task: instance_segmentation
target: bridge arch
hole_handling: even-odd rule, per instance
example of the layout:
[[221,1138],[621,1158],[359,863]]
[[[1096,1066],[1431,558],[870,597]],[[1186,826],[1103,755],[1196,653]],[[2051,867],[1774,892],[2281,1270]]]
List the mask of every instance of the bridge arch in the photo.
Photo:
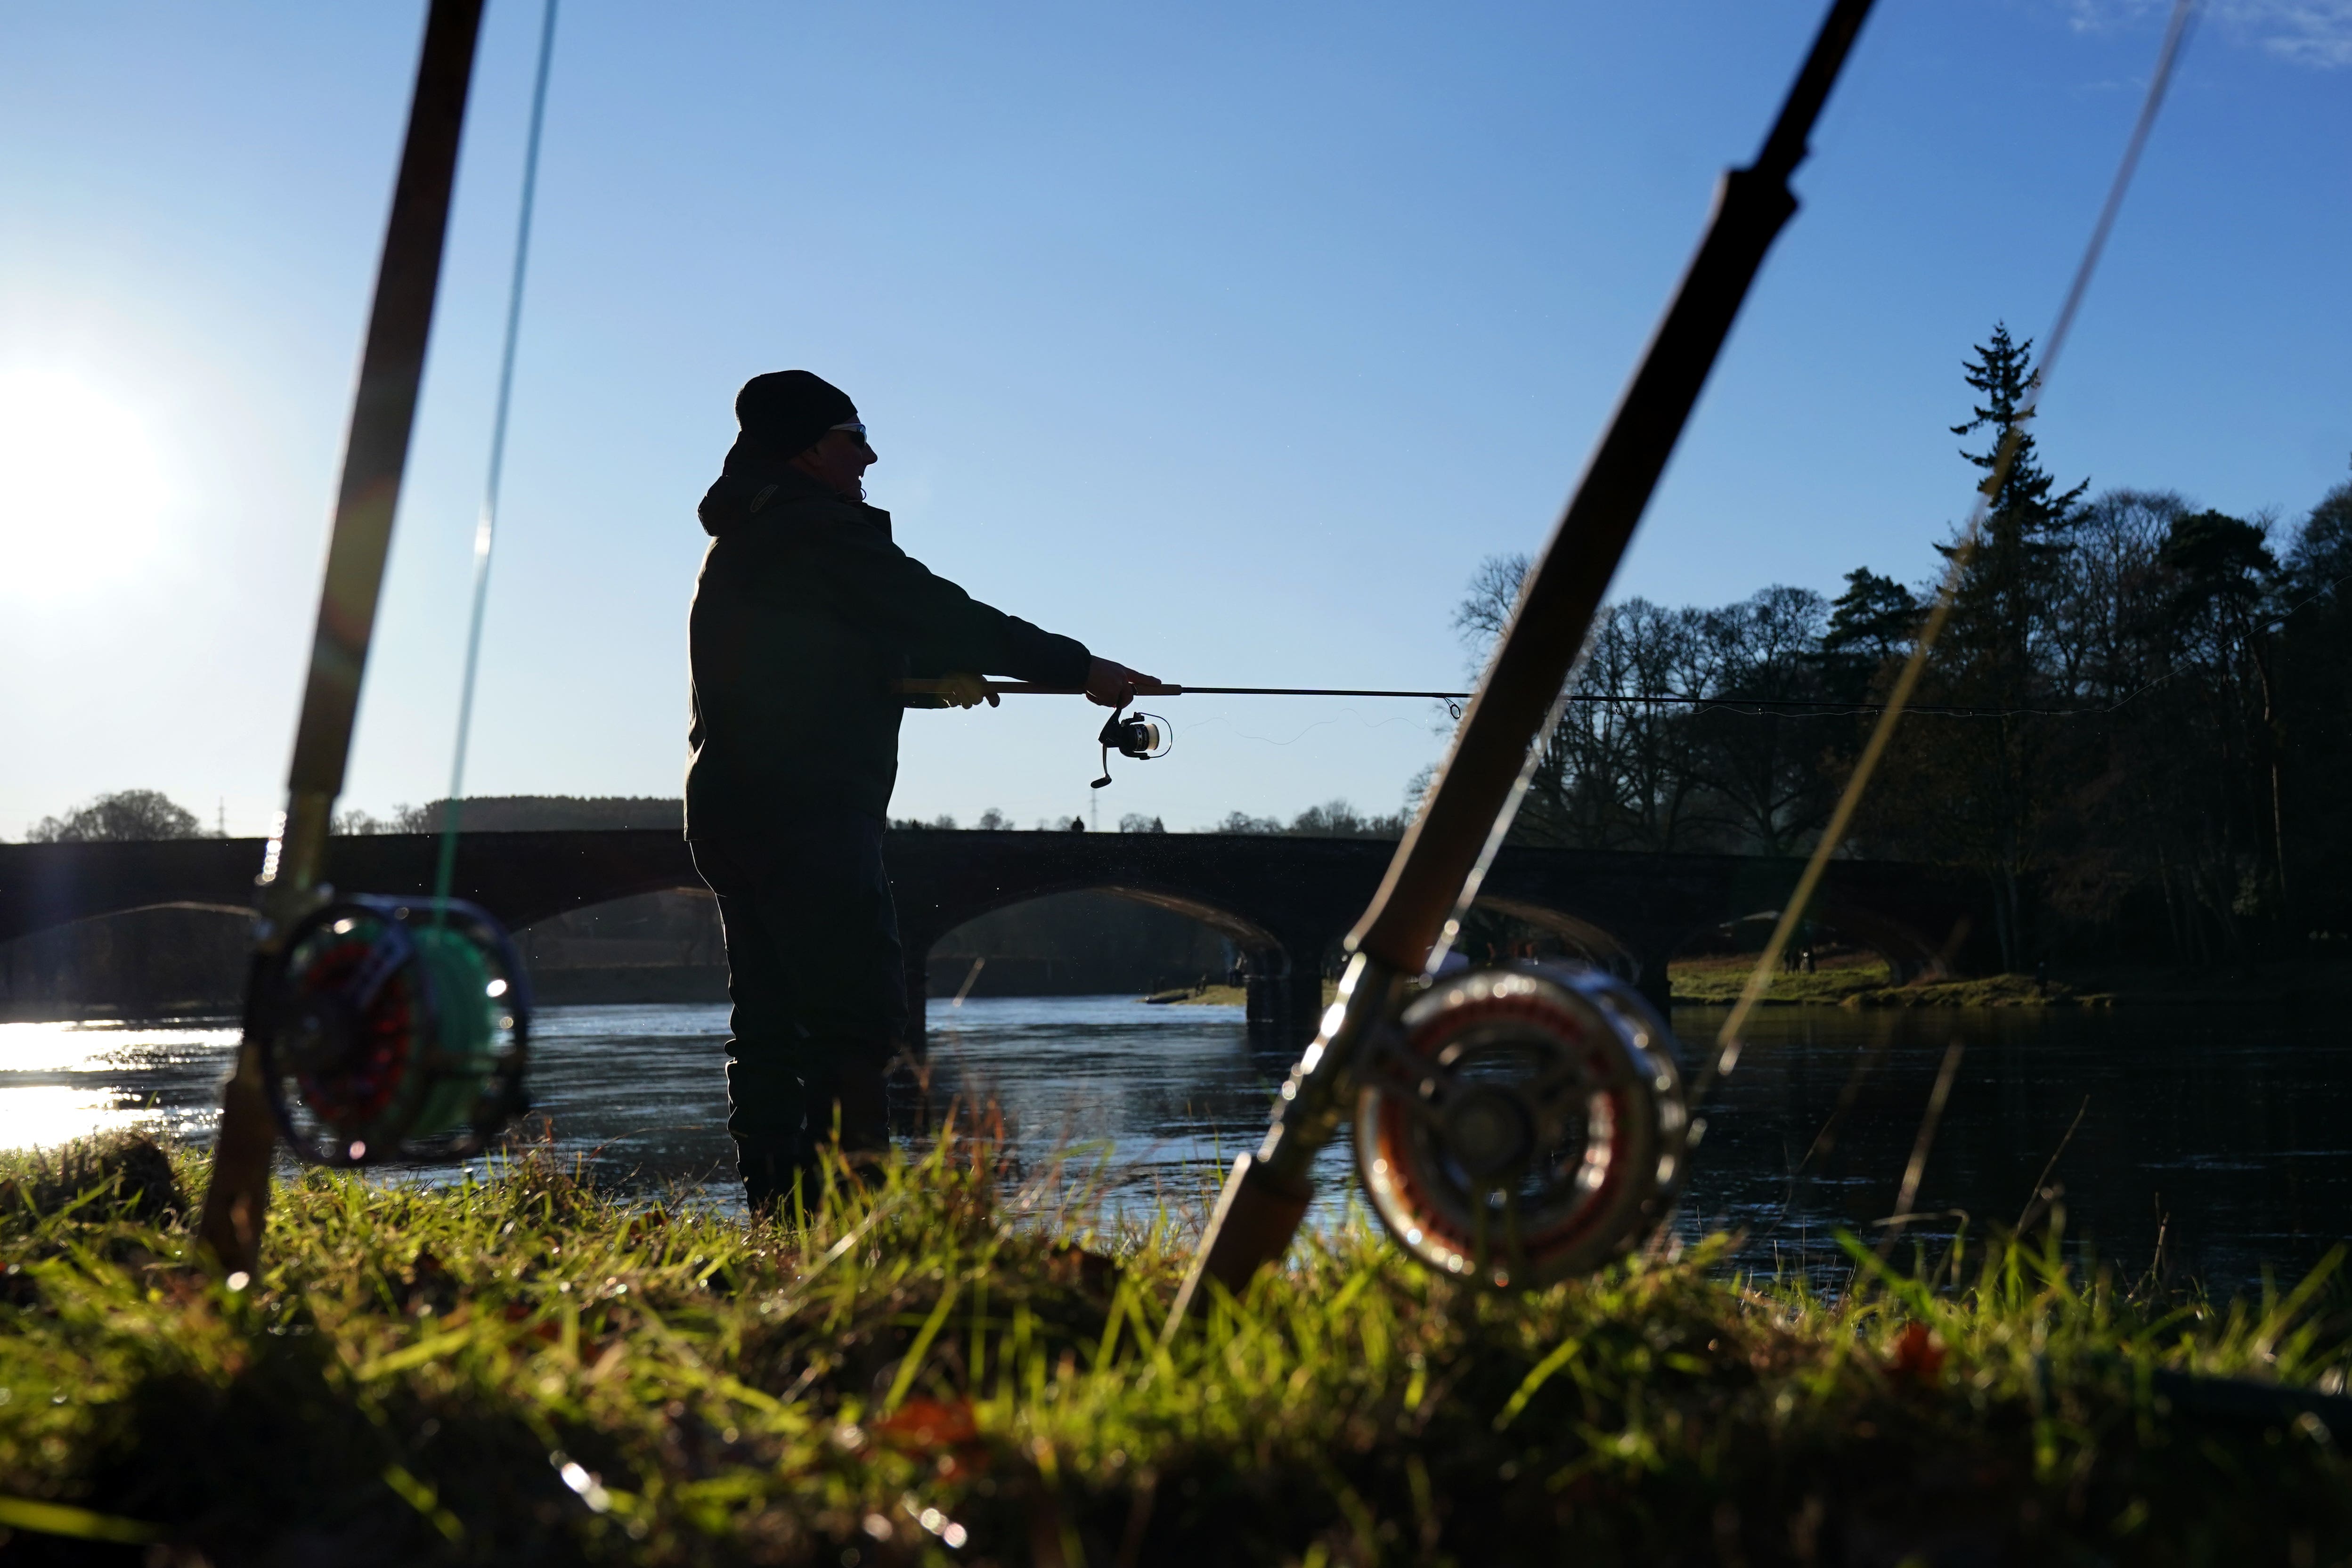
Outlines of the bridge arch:
[[[1106,894],[1181,915],[1217,930],[1246,946],[1277,942],[1268,931],[1226,904],[1192,892],[1113,881],[1074,878],[1011,890],[965,903],[934,904],[921,917],[920,925],[942,935],[990,915],[1044,899],[1075,894]],[[913,925],[905,909],[899,913],[903,937]]]
[[[1857,944],[1873,949],[1886,960],[1895,981],[1899,984],[1921,977],[1940,977],[1947,969],[1949,955],[1956,945],[1950,933],[1936,940],[1900,917],[1852,902],[1816,899],[1811,918]],[[1958,935],[1965,939],[1965,923]]]
[[725,952],[716,902],[706,887],[658,878],[668,884],[610,897],[573,901],[569,906],[512,929],[511,935],[531,977],[535,995],[542,1004],[722,1002],[727,999]]
[[[1817,897],[1807,915],[1807,923],[1848,945],[1874,953],[1886,964],[1891,982],[1899,986],[1922,977],[1941,977],[1958,944],[1953,933],[1937,942],[1902,917],[1853,900]],[[1782,916],[1783,907],[1767,905],[1686,928],[1674,942],[1668,957],[1681,956],[1707,937],[1745,925],[1768,928]],[[1965,922],[1957,932],[1957,939],[1966,938]]]
[[1479,896],[1473,907],[1490,910],[1550,934],[1584,961],[1632,981],[1639,981],[1643,972],[1643,957],[1635,947],[1598,922],[1557,907],[1522,898]]
[[921,888],[901,888],[898,898],[910,1024],[919,1031],[931,986],[929,961],[940,943],[977,920],[1046,900],[1081,894],[1103,894],[1182,916],[1224,937],[1240,953],[1248,1021],[1254,1026],[1281,1031],[1290,1022],[1294,989],[1319,1001],[1320,956],[1326,943],[1321,933],[1283,932],[1237,907],[1234,900],[1206,894],[1187,879],[1139,876],[1130,873],[1114,879],[1076,874],[1015,888],[996,888],[960,897],[924,897]]
[[252,911],[246,907],[192,898],[137,904],[47,925],[0,944],[0,1016],[199,1016],[232,1013],[240,1006],[250,952]]

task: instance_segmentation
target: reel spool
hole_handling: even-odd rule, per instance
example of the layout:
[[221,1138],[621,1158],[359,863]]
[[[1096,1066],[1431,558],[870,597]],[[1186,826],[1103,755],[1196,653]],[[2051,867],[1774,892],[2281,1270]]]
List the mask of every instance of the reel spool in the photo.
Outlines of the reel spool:
[[354,896],[330,904],[298,924],[266,986],[263,1064],[272,1109],[289,1143],[306,1162],[347,1166],[405,1158],[452,1158],[476,1153],[529,1105],[524,1082],[530,1007],[526,972],[503,929],[486,912],[463,902]]
[[1125,716],[1116,710],[1098,734],[1098,742],[1103,749],[1101,777],[1090,782],[1090,788],[1100,789],[1112,783],[1108,759],[1112,751],[1139,761],[1157,759],[1172,749],[1173,727],[1164,717],[1141,712]]
[[1548,965],[1469,971],[1439,983],[1404,1009],[1393,1040],[1368,1067],[1358,1098],[1354,1138],[1360,1176],[1385,1226],[1404,1249],[1431,1267],[1492,1288],[1536,1287],[1594,1270],[1638,1244],[1667,1214],[1683,1176],[1688,1115],[1669,1030],[1632,988],[1606,973]]

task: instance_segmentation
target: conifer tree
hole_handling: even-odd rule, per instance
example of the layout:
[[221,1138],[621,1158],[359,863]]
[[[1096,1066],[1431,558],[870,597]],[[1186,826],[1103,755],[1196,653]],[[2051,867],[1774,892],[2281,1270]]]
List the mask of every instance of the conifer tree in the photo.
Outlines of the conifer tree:
[[[1958,537],[1938,548],[1948,559],[1965,554],[1952,613],[1918,692],[1921,700],[2012,711],[2048,706],[2050,661],[2042,657],[2054,627],[2053,612],[2085,483],[2062,492],[2042,461],[2029,424],[2036,376],[2031,340],[2018,341],[1999,323],[1963,371],[1974,396],[1969,420],[1950,428],[1957,436],[1982,435],[1984,447],[1960,454],[1981,473],[1989,504],[1974,545]],[[2053,736],[2046,721],[2017,711],[1961,724],[1907,727],[1878,798],[1877,823],[1918,853],[1958,858],[1976,866],[1991,883],[2004,967],[2029,968],[2039,950],[2035,915],[2061,790],[2049,762]],[[2002,452],[2013,440],[2014,449],[2003,472]]]
[[1830,604],[1830,614],[1819,657],[1827,688],[1832,695],[1860,701],[1888,667],[1905,653],[1918,628],[1923,608],[1910,591],[1895,580],[1861,566],[1846,574],[1847,589]]
[[[2054,476],[2042,465],[2030,424],[2032,398],[2040,376],[2032,359],[2032,341],[2013,341],[2003,323],[1996,322],[1990,342],[1976,347],[1977,359],[1964,366],[1964,379],[1979,398],[1969,421],[1949,428],[1956,436],[1983,432],[1987,442],[1982,451],[1961,450],[1964,459],[1985,473],[1979,492],[1996,484],[1972,555],[1967,563],[1946,642],[1945,672],[1971,701],[2021,706],[2032,695],[2038,639],[2046,625],[2051,592],[2087,481],[2057,494]],[[2001,455],[2013,438],[2016,449],[2005,473],[2000,471]],[[1965,547],[1961,540],[1939,548],[1948,558]]]

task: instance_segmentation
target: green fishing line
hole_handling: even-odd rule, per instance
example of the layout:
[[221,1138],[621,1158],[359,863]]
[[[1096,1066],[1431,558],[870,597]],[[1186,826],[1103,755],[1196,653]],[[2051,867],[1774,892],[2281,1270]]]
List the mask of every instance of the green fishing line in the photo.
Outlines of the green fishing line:
[[[525,283],[540,153],[559,0],[545,1],[527,146],[518,228],[485,494],[475,538],[472,600],[451,773],[435,883],[436,904],[444,906],[451,893],[462,810],[463,785],[486,605]],[[436,925],[445,917],[436,906]]]

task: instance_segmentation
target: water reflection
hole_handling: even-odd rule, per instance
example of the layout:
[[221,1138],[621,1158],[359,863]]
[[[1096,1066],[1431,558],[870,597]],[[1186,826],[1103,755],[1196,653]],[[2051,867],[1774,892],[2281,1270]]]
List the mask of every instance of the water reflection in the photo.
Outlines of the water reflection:
[[[2129,1278],[2149,1269],[2231,1288],[2258,1280],[2266,1263],[2292,1277],[2352,1231],[2352,1176],[2344,1117],[2352,1107],[2352,1040],[2321,1014],[2242,1013],[2220,1008],[2101,1013],[2011,1010],[1874,1013],[1795,1008],[1759,1014],[1739,1071],[1716,1097],[1689,1198],[1694,1221],[1746,1227],[1753,1252],[1818,1260],[1837,1225],[1875,1237],[1872,1223],[1890,1214],[1946,1048],[1958,1039],[1966,1048],[1927,1166],[1918,1207],[1943,1213],[1917,1228],[1931,1239],[1949,1236],[1963,1213],[1975,1227],[2019,1220],[2046,1167],[2074,1233]],[[1720,1011],[1685,1009],[1675,1020],[1685,1040],[1711,1040]]]
[[[1690,1234],[1722,1226],[1747,1234],[1746,1260],[1763,1267],[1833,1268],[1836,1228],[1869,1234],[1892,1207],[1940,1060],[1955,1037],[1967,1046],[1918,1197],[1924,1237],[1949,1236],[1961,1212],[1976,1226],[2019,1218],[2046,1166],[2076,1233],[2130,1274],[2162,1258],[2172,1274],[2231,1290],[2259,1278],[2266,1264],[2291,1277],[2352,1229],[2352,1039],[2323,1017],[2209,1011],[1870,1013],[1793,1008],[1759,1013],[1740,1070],[1716,1092],[1680,1226]],[[1255,1144],[1287,1055],[1252,1051],[1238,1009],[1148,1006],[1124,998],[983,998],[932,1005],[932,1101],[997,1103],[1031,1166],[1063,1146],[1110,1156],[1099,1177],[1115,1203],[1196,1210],[1235,1151]],[[646,1190],[692,1188],[731,1207],[722,1073],[725,1009],[715,1005],[548,1009],[540,1018],[532,1091],[559,1145],[613,1179]],[[219,1023],[201,1026],[0,1025],[0,1146],[39,1145],[140,1120],[198,1140],[208,1137],[236,1031]],[[1324,1157],[1325,1216],[1351,1191],[1344,1147]],[[1709,1040],[1719,1012],[1685,1009],[1675,1020],[1685,1040]]]
[[[1070,1144],[1086,1166],[1085,1179],[1118,1205],[1202,1216],[1234,1155],[1255,1145],[1265,1134],[1272,1094],[1291,1065],[1292,1053],[1253,1048],[1240,1007],[1150,1006],[1122,998],[974,998],[959,1010],[932,1004],[932,1101],[1000,1105],[1029,1158]],[[1317,1168],[1327,1215],[1347,1197],[1348,1150],[1338,1146],[1323,1155]]]

